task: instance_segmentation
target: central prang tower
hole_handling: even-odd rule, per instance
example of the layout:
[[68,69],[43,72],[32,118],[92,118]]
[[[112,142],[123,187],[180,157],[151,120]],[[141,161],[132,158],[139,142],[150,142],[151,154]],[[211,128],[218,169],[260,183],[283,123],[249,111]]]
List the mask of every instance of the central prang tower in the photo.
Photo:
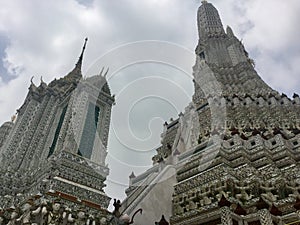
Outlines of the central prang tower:
[[157,149],[157,153],[153,158],[154,166],[139,176],[130,176],[130,186],[127,190],[128,197],[123,203],[122,210],[130,215],[139,207],[145,208],[145,217],[138,222],[143,223],[143,219],[149,223],[159,220],[161,214],[174,225],[213,225],[217,224],[228,225],[248,224],[249,225],[294,224],[299,221],[300,199],[300,99],[296,93],[291,100],[284,94],[280,94],[268,86],[258,75],[254,67],[254,62],[249,56],[242,43],[237,38],[230,27],[224,30],[219,14],[215,7],[206,1],[202,1],[202,5],[198,9],[198,21],[199,40],[196,50],[196,62],[193,68],[195,91],[192,102],[186,107],[184,114],[180,113],[178,119],[165,124],[165,130],[162,136],[161,146]]
[[[281,95],[266,84],[258,75],[254,68],[254,61],[249,56],[243,45],[236,37],[229,26],[225,32],[217,10],[212,4],[202,0],[202,4],[198,10],[198,21],[199,41],[196,50],[196,63],[194,67],[194,75],[195,93],[193,97],[193,104],[197,117],[193,121],[192,131],[190,136],[180,128],[180,140],[186,140],[189,145],[185,145],[178,150],[182,141],[175,142],[172,152],[179,152],[176,177],[178,182],[174,185],[173,204],[173,215],[171,219],[171,224],[269,224],[279,224],[295,222],[299,220],[299,212],[300,168],[299,164],[300,156],[300,99],[296,93],[291,100],[285,94]],[[190,111],[186,111],[181,121],[188,121]],[[187,126],[182,122],[181,128]]]

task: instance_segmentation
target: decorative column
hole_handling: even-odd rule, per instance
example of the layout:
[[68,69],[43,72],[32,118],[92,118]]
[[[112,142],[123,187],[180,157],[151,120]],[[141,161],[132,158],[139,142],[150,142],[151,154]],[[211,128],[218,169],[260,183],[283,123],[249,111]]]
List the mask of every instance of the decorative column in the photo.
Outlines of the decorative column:
[[227,206],[225,206],[221,208],[221,219],[222,225],[231,225],[233,224],[231,215],[231,211],[229,207]]
[[258,211],[259,219],[260,219],[260,223],[263,225],[273,225],[272,218],[270,212],[266,209],[262,209]]
[[296,202],[294,205],[295,210],[296,208],[296,213],[299,219],[300,219],[300,198],[298,198],[297,197]]
[[223,194],[218,204],[220,208],[221,212],[221,224],[224,225],[231,225],[233,224],[232,220],[230,207],[231,203],[231,202],[228,201],[224,196]]

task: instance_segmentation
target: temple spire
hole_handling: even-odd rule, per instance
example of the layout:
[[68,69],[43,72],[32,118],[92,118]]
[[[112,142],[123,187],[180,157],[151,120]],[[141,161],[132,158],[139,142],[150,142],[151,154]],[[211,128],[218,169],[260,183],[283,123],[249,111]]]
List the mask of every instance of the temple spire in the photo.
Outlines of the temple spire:
[[82,63],[84,51],[85,51],[86,46],[88,39],[89,38],[85,38],[85,41],[83,46],[82,51],[77,62],[75,66],[75,69],[77,69],[81,70]]
[[201,42],[205,41],[207,38],[212,37],[221,36],[226,33],[225,32],[218,12],[216,8],[210,3],[209,3],[205,0],[203,0],[201,5],[198,10],[198,24],[199,38]]
[[75,65],[75,68],[68,74],[63,78],[71,81],[74,81],[74,78],[76,82],[77,81],[81,79],[82,77],[81,71],[83,56],[86,46],[88,38],[85,38],[85,40],[81,53],[77,62]]

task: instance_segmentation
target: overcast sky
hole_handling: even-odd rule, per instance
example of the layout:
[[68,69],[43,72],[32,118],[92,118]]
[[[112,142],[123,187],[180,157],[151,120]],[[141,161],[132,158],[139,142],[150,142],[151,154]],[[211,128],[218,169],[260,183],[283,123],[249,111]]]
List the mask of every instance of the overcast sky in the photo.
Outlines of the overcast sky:
[[[116,105],[113,110],[107,161],[111,171],[108,181],[107,193],[112,197],[124,198],[123,190],[128,183],[128,176],[131,171],[139,174],[151,165],[151,157],[155,153],[154,149],[158,146],[163,122],[171,117],[176,117],[190,101],[193,90],[191,78],[191,68],[194,63],[193,53],[198,40],[196,20],[196,13],[201,1],[193,0],[123,0],[119,1],[105,0],[66,0],[62,1],[18,0],[0,1],[0,123],[7,121],[21,105],[27,93],[31,77],[35,76],[34,81],[38,86],[41,75],[47,84],[52,80],[66,75],[73,67],[78,58],[85,37],[89,38],[84,58],[83,69],[84,76],[94,75],[104,66],[113,68],[108,76],[112,92],[116,97]],[[224,26],[230,25],[238,38],[242,39],[246,48],[256,63],[256,68],[261,76],[271,87],[290,96],[295,92],[300,93],[300,46],[299,42],[300,0],[210,0],[219,10]],[[167,61],[176,55],[180,60]],[[156,55],[159,51],[164,59]],[[153,47],[153,39],[157,41]]]

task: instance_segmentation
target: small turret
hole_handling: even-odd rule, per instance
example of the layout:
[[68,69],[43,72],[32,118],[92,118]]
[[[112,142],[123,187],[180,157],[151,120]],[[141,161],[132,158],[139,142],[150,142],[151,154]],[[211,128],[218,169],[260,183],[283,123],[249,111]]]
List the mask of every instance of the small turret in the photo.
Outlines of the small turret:
[[40,86],[47,86],[47,84],[43,81],[43,77],[41,75],[40,82]]
[[295,104],[300,105],[300,99],[298,94],[294,93],[293,97]]
[[38,88],[38,89],[40,93],[45,93],[43,92],[47,89],[47,85],[43,80],[42,75],[40,79],[40,84]]
[[32,76],[30,80],[31,83],[29,87],[29,91],[36,91],[37,87],[33,82],[33,80],[34,76]]
[[232,29],[229,25],[228,27],[227,25],[226,32],[229,38],[235,37]]
[[133,182],[132,182],[135,177],[136,179],[136,176],[132,170],[131,176],[130,174],[129,179],[129,185],[131,186]]

